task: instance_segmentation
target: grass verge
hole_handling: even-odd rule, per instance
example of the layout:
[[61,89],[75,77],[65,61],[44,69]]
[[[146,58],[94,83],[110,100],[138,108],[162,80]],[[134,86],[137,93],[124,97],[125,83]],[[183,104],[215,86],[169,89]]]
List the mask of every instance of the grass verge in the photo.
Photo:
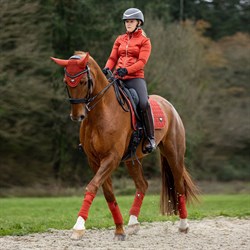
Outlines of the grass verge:
[[[82,201],[82,197],[58,197],[54,198],[0,198],[0,235],[23,235],[36,232],[45,232],[52,228],[61,230],[64,229],[71,229],[75,222]],[[201,219],[207,217],[213,218],[219,216],[246,218],[250,217],[250,197],[246,194],[238,195],[206,195],[202,196],[202,202],[194,206],[188,206],[189,219]],[[113,221],[104,198],[100,195],[95,198],[89,213],[89,218],[86,224],[86,228],[105,228],[113,226]],[[174,221],[178,219],[178,216],[162,216],[159,212],[159,195],[147,195],[145,197],[140,216],[140,222],[146,222],[165,221],[169,220]],[[128,221],[130,207],[133,201],[134,196],[117,196],[117,200],[121,209],[124,219],[125,225]]]

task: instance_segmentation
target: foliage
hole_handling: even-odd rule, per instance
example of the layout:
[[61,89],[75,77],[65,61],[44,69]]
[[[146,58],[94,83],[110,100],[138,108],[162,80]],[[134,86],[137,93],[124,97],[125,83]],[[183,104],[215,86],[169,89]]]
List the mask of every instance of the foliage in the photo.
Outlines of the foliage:
[[[36,232],[44,232],[50,229],[71,229],[75,222],[76,216],[81,205],[81,197],[62,197],[60,198],[16,198],[0,199],[1,204],[0,211],[1,216],[0,219],[0,235],[23,235]],[[249,200],[248,195],[211,195],[203,197],[203,202],[199,205],[189,207],[189,219],[201,219],[205,217],[215,217],[219,216],[238,217],[242,218],[250,216],[249,210],[246,204]],[[113,226],[113,220],[107,206],[103,196],[97,196],[94,201],[90,210],[89,218],[86,224],[87,228],[105,228]],[[176,216],[162,216],[159,212],[159,197],[154,195],[145,196],[140,215],[140,222],[168,221],[169,220],[175,221],[179,218]],[[117,199],[124,219],[124,223],[127,224],[129,217],[129,210],[133,200],[133,196],[118,196]]]
[[182,118],[187,132],[187,164],[196,178],[201,179],[215,179],[226,181],[234,179],[249,181],[249,159],[247,153],[250,137],[249,116],[243,116],[248,112],[250,105],[248,96],[249,90],[248,82],[250,69],[249,52],[250,37],[246,34],[238,33],[215,42],[202,35],[210,25],[202,20],[194,25],[190,20],[179,24],[171,24],[166,27],[159,21],[153,22],[146,28],[152,40],[153,48],[151,59],[148,66],[147,77],[150,89],[166,98],[176,107]]
[[[130,0],[116,1],[72,0],[20,1],[1,1],[0,44],[1,51],[0,66],[0,117],[1,121],[0,134],[0,187],[47,185],[52,183],[56,185],[78,186],[89,181],[92,175],[89,169],[86,157],[77,150],[79,125],[71,122],[68,115],[71,106],[65,101],[67,96],[62,81],[63,70],[54,65],[49,59],[50,56],[67,58],[76,50],[90,51],[101,67],[105,64],[116,36],[124,31],[121,19],[122,12],[131,6],[141,8],[145,14],[145,31],[151,39],[153,48],[151,57],[146,69],[146,76],[150,93],[158,93],[171,101],[181,115],[187,132],[187,164],[197,179],[217,179],[225,181],[235,179],[249,180],[249,99],[247,95],[249,91],[249,34],[240,32],[247,32],[249,28],[246,24],[249,19],[249,4],[245,1],[232,1],[226,5],[226,1],[185,1],[183,19],[191,19],[181,22],[169,22],[180,19],[179,1],[169,1]],[[144,167],[147,178],[159,175],[158,156],[154,152],[144,162]],[[121,166],[115,176],[120,177],[126,175],[126,169]],[[208,37],[219,39],[214,41]]]
[[[210,100],[211,104],[207,113],[207,130],[208,136],[206,150],[209,157],[211,169],[214,173],[218,173],[218,179],[223,180],[227,180],[231,179],[233,174],[235,179],[249,180],[249,155],[247,151],[249,151],[250,132],[249,119],[249,109],[250,105],[249,94],[250,88],[248,79],[250,78],[250,57],[249,59],[250,48],[249,44],[250,38],[248,34],[237,33],[234,36],[222,38],[218,43],[211,45],[210,49],[212,54],[214,46],[218,52],[220,64],[211,65],[210,70],[210,74],[215,82],[211,82],[211,96]],[[206,168],[207,163],[204,162],[203,168]],[[225,63],[221,64],[222,60]],[[216,118],[214,115],[216,112]]]
[[[185,0],[181,1],[169,0],[170,8],[170,12],[173,20],[184,20],[191,19],[195,21],[200,20],[204,20],[212,24],[206,32],[206,35],[215,39],[219,39],[225,36],[229,36],[234,34],[237,32],[250,32],[249,25],[246,24],[250,22],[250,1],[234,0],[227,1],[221,0],[215,0],[211,1],[201,0]],[[180,9],[181,2],[183,2],[182,12]]]

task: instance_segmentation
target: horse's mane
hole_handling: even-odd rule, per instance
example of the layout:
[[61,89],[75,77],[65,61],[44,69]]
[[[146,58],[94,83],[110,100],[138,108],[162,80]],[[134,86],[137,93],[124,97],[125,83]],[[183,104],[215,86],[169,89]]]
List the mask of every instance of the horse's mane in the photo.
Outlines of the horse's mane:
[[83,51],[76,51],[75,50],[74,55],[84,56],[82,57],[86,56],[87,53]]

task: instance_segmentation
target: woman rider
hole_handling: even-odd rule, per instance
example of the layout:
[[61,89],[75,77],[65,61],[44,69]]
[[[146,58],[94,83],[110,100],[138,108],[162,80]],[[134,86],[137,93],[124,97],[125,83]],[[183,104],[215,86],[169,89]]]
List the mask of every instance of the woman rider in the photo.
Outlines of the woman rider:
[[128,8],[123,15],[123,19],[126,29],[126,33],[117,37],[114,43],[111,53],[103,70],[104,74],[107,76],[108,70],[112,70],[115,68],[119,79],[121,79],[126,87],[135,89],[139,97],[139,106],[141,110],[147,136],[147,141],[145,148],[148,153],[152,152],[156,146],[154,138],[154,127],[152,114],[148,99],[148,95],[146,82],[144,78],[144,68],[149,58],[151,51],[151,44],[149,39],[141,28],[144,23],[144,17],[142,12],[136,8]]

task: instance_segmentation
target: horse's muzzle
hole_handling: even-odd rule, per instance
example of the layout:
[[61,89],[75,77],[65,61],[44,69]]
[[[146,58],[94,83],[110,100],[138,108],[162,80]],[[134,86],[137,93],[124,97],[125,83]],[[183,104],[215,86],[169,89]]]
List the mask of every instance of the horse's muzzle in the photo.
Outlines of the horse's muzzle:
[[85,119],[85,115],[75,116],[74,117],[71,113],[70,116],[70,117],[72,121],[79,122],[83,121]]

